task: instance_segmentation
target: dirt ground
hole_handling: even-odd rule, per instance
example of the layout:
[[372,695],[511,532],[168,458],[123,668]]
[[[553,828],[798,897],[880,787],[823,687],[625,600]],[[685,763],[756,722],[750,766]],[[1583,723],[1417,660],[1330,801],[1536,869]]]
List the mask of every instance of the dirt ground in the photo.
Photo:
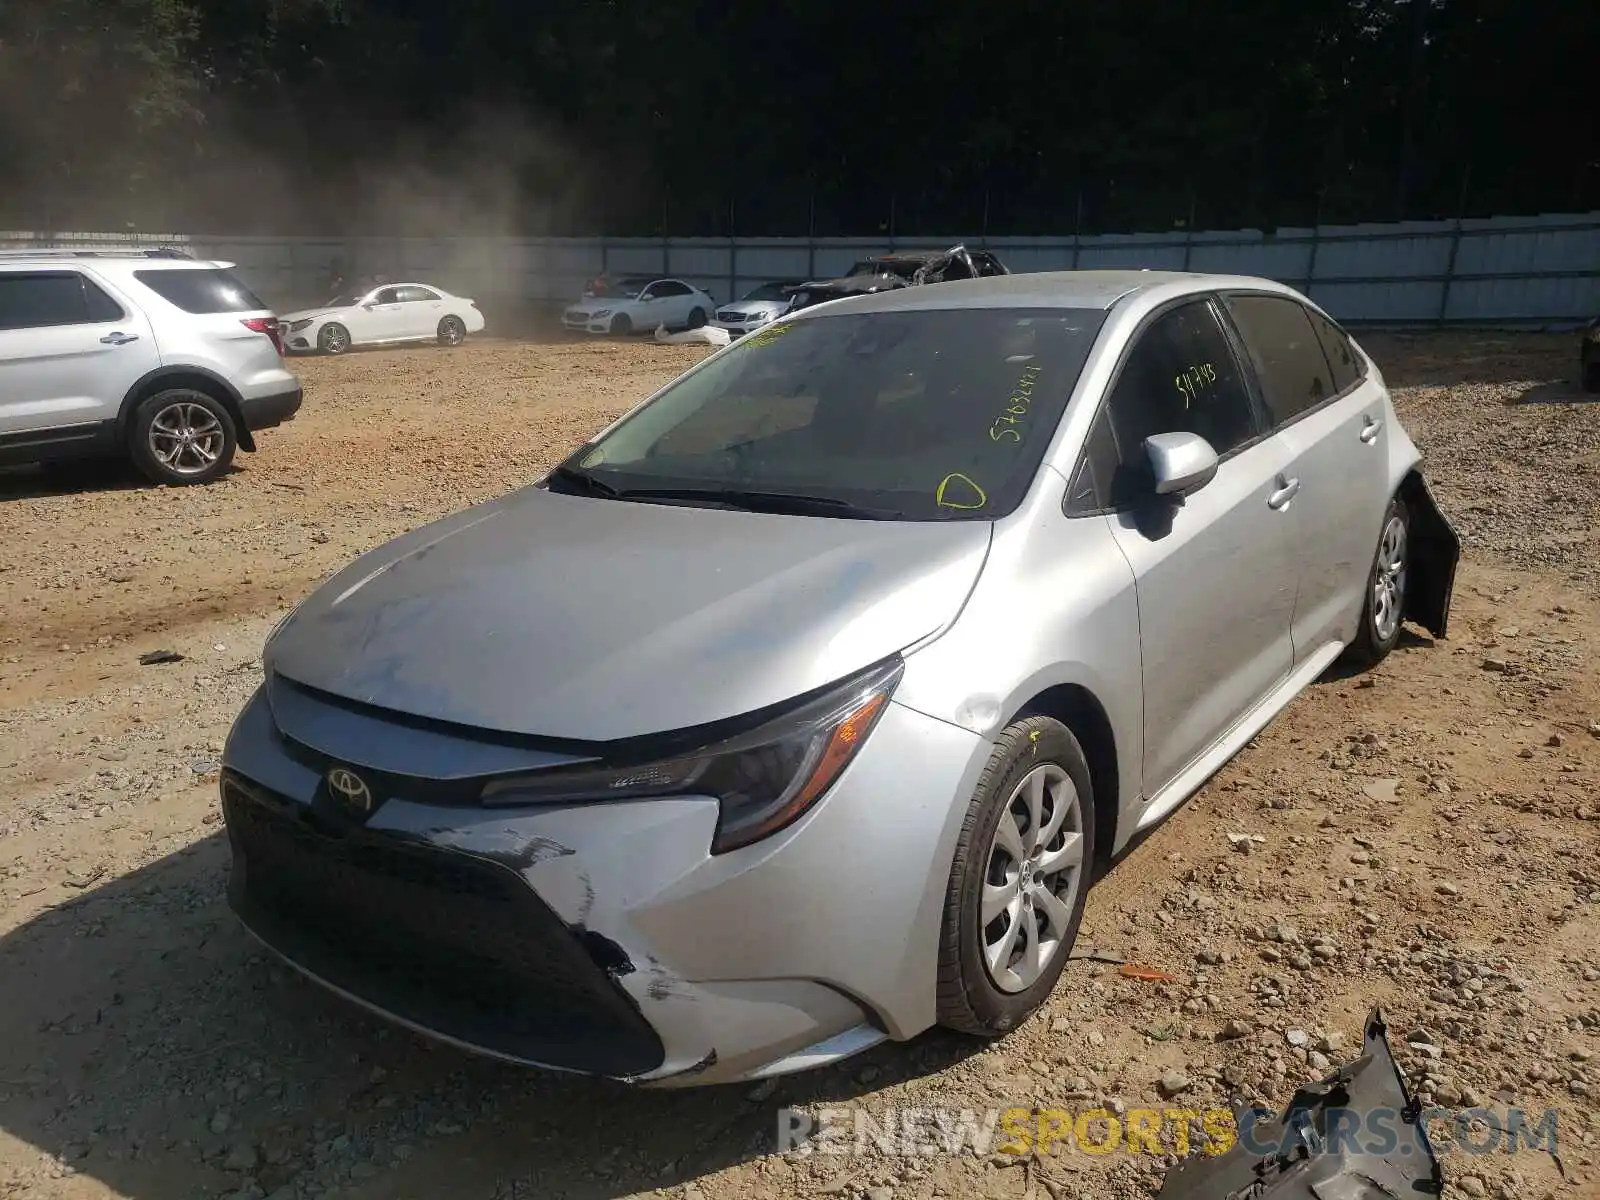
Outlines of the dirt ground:
[[[1600,407],[1576,394],[1571,338],[1461,334],[1367,338],[1467,547],[1449,640],[1412,638],[1372,675],[1320,680],[1178,814],[1114,866],[1092,892],[1080,945],[1169,972],[1171,982],[1136,981],[1089,957],[1071,963],[1048,1012],[992,1048],[935,1033],[819,1073],[765,1085],[662,1094],[537,1075],[469,1058],[363,1016],[264,957],[228,914],[214,772],[228,724],[258,679],[261,642],[287,607],[353,555],[399,532],[519,485],[703,351],[650,345],[473,343],[457,351],[405,350],[303,362],[306,408],[220,483],[201,489],[153,489],[123,475],[50,482],[30,471],[0,478],[0,1198],[387,1197],[401,1198],[869,1196],[1135,1197],[1154,1193],[1165,1163],[1155,1154],[941,1155],[774,1153],[780,1107],[843,1108],[881,1120],[904,1108],[1212,1107],[1235,1094],[1276,1107],[1325,1065],[1354,1057],[1367,1009],[1383,1004],[1400,1059],[1427,1099],[1451,1108],[1558,1110],[1559,1150],[1443,1155],[1454,1196],[1600,1196]],[[139,655],[163,648],[186,656],[176,664],[139,666]]]

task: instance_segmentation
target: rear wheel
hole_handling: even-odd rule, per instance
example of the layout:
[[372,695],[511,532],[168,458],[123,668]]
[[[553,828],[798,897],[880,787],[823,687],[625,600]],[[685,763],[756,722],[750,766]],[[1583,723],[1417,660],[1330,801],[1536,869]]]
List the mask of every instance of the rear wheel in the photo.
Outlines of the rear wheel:
[[463,343],[467,336],[465,326],[461,319],[452,315],[444,318],[439,322],[437,333],[438,341],[442,344],[448,346],[457,346]]
[[322,327],[318,337],[318,345],[323,352],[330,355],[338,355],[347,351],[351,345],[350,334],[346,327],[337,323],[330,323]]
[[224,406],[212,396],[190,389],[171,389],[147,398],[136,407],[129,425],[129,452],[137,468],[153,481],[171,485],[207,483],[221,475],[230,466],[238,443],[234,421]]
[[1386,507],[1378,545],[1370,572],[1360,627],[1347,652],[1347,659],[1357,666],[1372,666],[1388,655],[1400,641],[1409,573],[1409,513],[1403,501],[1395,496]]
[[707,324],[708,320],[708,316],[704,309],[697,307],[690,314],[688,322],[688,328],[693,329],[701,328]]
[[1094,801],[1087,761],[1077,740],[1067,727],[1050,717],[1036,716],[1012,723],[1001,735],[969,804],[947,886],[938,976],[938,1021],[946,1027],[980,1036],[997,1037],[1020,1025],[1046,1002],[1066,963],[1082,917],[1090,880],[1094,839]]
[[1584,391],[1592,393],[1600,393],[1600,354],[1592,356],[1585,356],[1581,362],[1581,381]]
[[615,336],[629,336],[633,330],[633,325],[630,317],[625,314],[618,314],[613,319],[610,326],[610,333]]

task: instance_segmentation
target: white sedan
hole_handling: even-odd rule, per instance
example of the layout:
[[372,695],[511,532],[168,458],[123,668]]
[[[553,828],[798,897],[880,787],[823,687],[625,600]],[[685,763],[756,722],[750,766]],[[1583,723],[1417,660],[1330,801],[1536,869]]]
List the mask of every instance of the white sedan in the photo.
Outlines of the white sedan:
[[787,311],[791,303],[791,291],[804,285],[805,280],[767,282],[753,289],[741,299],[717,309],[713,324],[728,331],[735,339],[776,319]]
[[567,307],[563,315],[563,326],[571,332],[624,335],[664,327],[668,329],[696,329],[706,325],[716,307],[714,299],[703,290],[679,279],[637,276],[614,281],[600,281],[588,289],[582,299]]
[[353,346],[435,340],[444,345],[459,345],[469,335],[485,329],[485,319],[472,299],[455,296],[437,287],[415,283],[384,283],[366,291],[340,295],[321,308],[287,314],[280,318],[280,329],[286,351],[341,354]]

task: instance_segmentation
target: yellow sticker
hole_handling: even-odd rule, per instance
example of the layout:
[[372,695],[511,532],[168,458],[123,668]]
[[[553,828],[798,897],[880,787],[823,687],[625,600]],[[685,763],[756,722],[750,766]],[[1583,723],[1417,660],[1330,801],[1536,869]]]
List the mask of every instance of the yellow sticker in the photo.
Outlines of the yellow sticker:
[[935,497],[936,507],[960,510],[975,510],[983,508],[987,503],[987,495],[977,483],[964,474],[957,472],[946,476],[937,487]]

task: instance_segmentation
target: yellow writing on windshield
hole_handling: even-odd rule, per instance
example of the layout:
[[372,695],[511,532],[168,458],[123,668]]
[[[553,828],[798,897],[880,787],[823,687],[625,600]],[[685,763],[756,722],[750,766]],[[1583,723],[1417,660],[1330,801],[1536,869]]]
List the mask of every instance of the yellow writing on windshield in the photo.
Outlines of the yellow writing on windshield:
[[746,335],[742,340],[743,344],[758,348],[768,345],[789,332],[794,328],[793,323],[769,326],[754,333]]
[[1189,368],[1175,377],[1175,384],[1183,397],[1185,408],[1188,409],[1201,392],[1216,383],[1217,373],[1213,364],[1208,362]]
[[937,487],[935,494],[936,507],[958,510],[979,510],[987,504],[987,496],[984,490],[968,476],[958,471],[946,476]]
[[1022,435],[1017,426],[1030,413],[1035,381],[1043,369],[1032,364],[1023,369],[1021,377],[1013,388],[1004,411],[989,427],[988,435],[991,440],[997,442],[1022,442]]

